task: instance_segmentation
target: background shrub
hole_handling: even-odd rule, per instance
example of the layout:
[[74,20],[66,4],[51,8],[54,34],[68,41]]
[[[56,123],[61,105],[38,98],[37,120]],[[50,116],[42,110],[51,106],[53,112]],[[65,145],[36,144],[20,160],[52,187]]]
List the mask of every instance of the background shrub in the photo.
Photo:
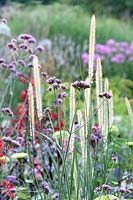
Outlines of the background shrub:
[[[129,19],[129,17],[133,15],[133,1],[131,0],[125,0],[127,1],[119,0],[116,1],[112,0],[76,0],[40,0],[1,0],[0,3],[0,5],[3,5],[9,2],[14,2],[28,4],[36,3],[49,4],[57,2],[74,5],[83,5],[87,11],[88,10],[90,12],[94,13],[94,12],[98,14],[104,14],[108,15],[109,14],[113,15],[117,17],[123,17],[127,19]],[[105,8],[106,6],[106,10]]]
[[[116,1],[112,0],[100,0],[102,1],[96,0],[68,0],[70,4],[77,5],[81,4],[85,6],[89,11],[99,13],[104,13],[108,14],[109,13],[118,17],[125,16],[123,17],[129,18],[127,17],[132,16],[133,12],[133,1],[131,0],[125,0],[127,1],[119,0]],[[106,11],[105,9],[106,6]]]

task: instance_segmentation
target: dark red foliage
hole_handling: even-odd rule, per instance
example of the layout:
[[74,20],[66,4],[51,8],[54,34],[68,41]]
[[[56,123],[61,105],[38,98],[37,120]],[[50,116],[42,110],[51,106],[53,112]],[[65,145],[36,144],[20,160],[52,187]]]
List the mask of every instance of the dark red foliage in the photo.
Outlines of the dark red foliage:
[[25,99],[27,94],[27,90],[22,90],[21,95],[20,93],[19,99],[25,100],[23,99]]
[[65,129],[64,128],[64,123],[63,119],[60,119],[58,124],[54,127],[54,132],[61,130]]
[[5,196],[9,195],[11,199],[12,198],[13,199],[15,197],[12,191],[12,189],[15,187],[11,184],[10,183],[10,182],[6,180],[2,181],[2,182],[1,186],[5,188],[3,195]]
[[57,113],[50,112],[49,115],[52,120],[56,120],[58,116]]
[[19,82],[24,83],[26,83],[26,79],[23,75],[19,77]]
[[3,142],[1,138],[0,141],[0,149],[3,148]]

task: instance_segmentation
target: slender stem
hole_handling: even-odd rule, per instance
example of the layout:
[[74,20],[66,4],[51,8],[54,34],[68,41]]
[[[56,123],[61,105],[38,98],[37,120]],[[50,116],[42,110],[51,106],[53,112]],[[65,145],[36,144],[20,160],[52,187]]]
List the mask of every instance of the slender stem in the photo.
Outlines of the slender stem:
[[133,180],[133,146],[130,147],[131,151],[131,155],[130,156],[131,160],[131,164],[132,176],[132,182]]

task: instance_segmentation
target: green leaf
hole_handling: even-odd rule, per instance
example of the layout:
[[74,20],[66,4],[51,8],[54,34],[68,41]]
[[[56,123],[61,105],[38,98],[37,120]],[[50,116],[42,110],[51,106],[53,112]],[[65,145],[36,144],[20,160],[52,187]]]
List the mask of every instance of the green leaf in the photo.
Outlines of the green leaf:
[[29,198],[25,193],[18,192],[20,193],[17,193],[17,197],[22,199],[27,200],[29,199],[30,200],[30,196]]
[[53,136],[56,140],[61,139],[61,138],[64,139],[69,137],[69,136],[68,132],[63,130],[64,131],[56,131]]
[[28,154],[24,152],[20,152],[22,153],[16,153],[12,154],[11,158],[16,159],[20,159],[28,157]]
[[41,194],[37,195],[34,197],[33,196],[31,200],[37,200],[35,199],[40,200],[43,199],[41,197],[45,198],[44,197],[44,194],[39,195]]

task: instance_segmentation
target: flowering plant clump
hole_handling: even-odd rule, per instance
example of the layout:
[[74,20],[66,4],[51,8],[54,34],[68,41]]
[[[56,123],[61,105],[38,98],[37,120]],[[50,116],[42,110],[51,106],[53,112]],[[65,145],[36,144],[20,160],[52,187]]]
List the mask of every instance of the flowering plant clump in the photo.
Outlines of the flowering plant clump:
[[[104,60],[109,59],[110,62],[113,63],[122,64],[127,61],[128,62],[132,62],[133,60],[133,43],[132,41],[129,45],[127,42],[116,42],[115,40],[111,39],[107,41],[106,44],[96,44],[95,54],[95,58],[100,57],[100,59],[104,61]],[[81,58],[84,64],[86,64],[88,63],[89,55],[90,54],[84,53],[81,56]]]
[[[105,43],[107,44],[96,44],[95,53],[95,61],[96,61],[98,57],[99,57],[106,66],[104,69],[104,73],[107,74],[109,71],[112,75],[116,75],[112,73],[114,72],[115,73],[119,71],[122,71],[122,73],[127,73],[127,77],[132,78],[130,75],[129,70],[131,70],[130,64],[132,64],[133,60],[133,42],[129,43],[125,42],[118,42],[112,39],[110,39]],[[88,63],[89,57],[89,54],[88,53],[84,53],[82,54],[81,55],[81,59],[85,67]],[[127,71],[125,70],[124,65],[127,65]],[[96,62],[94,66],[95,68],[96,66]]]
[[[48,200],[57,199],[61,200],[66,199],[72,200],[79,199],[101,199],[106,200],[107,198],[112,200],[119,199],[118,197],[129,195],[132,192],[127,188],[130,181],[126,184],[125,188],[121,187],[126,170],[121,171],[121,159],[119,153],[122,149],[118,143],[119,141],[117,130],[113,124],[113,97],[112,93],[109,89],[108,79],[102,79],[102,67],[99,57],[97,60],[97,65],[94,70],[95,28],[95,16],[93,16],[91,21],[90,36],[90,45],[89,50],[91,54],[89,62],[88,75],[85,81],[81,80],[71,83],[63,84],[62,80],[54,76],[50,77],[48,73],[44,71],[40,72],[41,66],[38,58],[40,53],[44,51],[44,47],[36,45],[37,41],[31,34],[22,34],[8,43],[8,47],[11,51],[12,59],[9,63],[2,57],[0,61],[0,70],[4,75],[7,88],[0,104],[0,112],[1,122],[0,129],[1,133],[0,144],[0,199],[35,199]],[[16,94],[17,88],[19,91],[18,98]],[[131,170],[127,169],[127,170],[131,177]],[[121,172],[118,179],[117,172]],[[70,92],[67,90],[70,86]],[[114,184],[115,179],[116,185]]]

